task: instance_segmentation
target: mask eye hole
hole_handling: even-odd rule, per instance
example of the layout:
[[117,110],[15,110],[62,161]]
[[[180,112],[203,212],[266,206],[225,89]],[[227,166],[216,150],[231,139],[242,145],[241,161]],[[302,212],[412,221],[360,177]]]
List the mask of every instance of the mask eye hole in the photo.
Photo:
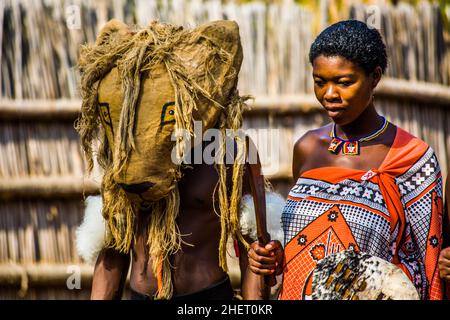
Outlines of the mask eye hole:
[[[100,102],[98,104],[100,117],[106,125],[110,127],[110,128],[113,133],[113,130],[110,112],[108,103]],[[113,134],[114,136],[114,133]]]
[[175,123],[175,102],[168,102],[164,104],[162,108],[161,119],[160,125],[163,126],[170,123]]

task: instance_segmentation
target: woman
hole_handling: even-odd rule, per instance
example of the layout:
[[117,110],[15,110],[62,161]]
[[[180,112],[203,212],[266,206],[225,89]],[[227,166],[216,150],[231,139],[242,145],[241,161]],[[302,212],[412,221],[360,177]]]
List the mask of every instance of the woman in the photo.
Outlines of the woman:
[[386,48],[378,31],[367,27],[363,22],[352,20],[337,23],[324,30],[312,44],[309,56],[312,63],[315,95],[333,121],[329,125],[308,132],[295,143],[293,161],[293,176],[296,183],[290,192],[282,216],[282,224],[285,235],[284,253],[280,242],[273,241],[264,248],[253,242],[249,254],[250,269],[258,275],[277,274],[283,273],[283,282],[279,299],[308,299],[311,294],[312,271],[319,260],[332,253],[351,248],[377,256],[395,264],[405,272],[417,289],[422,299],[442,299],[442,288],[437,268],[442,239],[442,180],[438,163],[433,151],[426,143],[390,123],[375,110],[373,93],[387,66]]

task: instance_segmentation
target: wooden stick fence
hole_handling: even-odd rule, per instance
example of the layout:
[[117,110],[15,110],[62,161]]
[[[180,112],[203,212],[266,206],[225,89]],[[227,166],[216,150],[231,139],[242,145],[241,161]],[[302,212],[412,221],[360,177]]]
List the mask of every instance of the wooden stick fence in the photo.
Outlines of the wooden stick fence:
[[[78,98],[77,84],[79,79],[76,64],[80,44],[94,42],[96,34],[108,19],[115,17],[129,23],[145,26],[153,19],[192,27],[204,22],[220,19],[232,19],[239,23],[245,59],[242,66],[239,87],[242,93],[269,96],[312,92],[311,69],[308,58],[309,47],[318,31],[313,20],[319,8],[298,5],[288,0],[269,3],[254,1],[247,3],[215,0],[159,1],[141,1],[119,0],[111,1],[57,0],[36,1],[16,0],[4,0],[0,8],[0,33],[4,44],[0,53],[0,96],[11,99],[45,99]],[[394,6],[389,4],[375,5],[380,13],[379,28],[386,42],[391,62],[387,71],[389,77],[438,83],[449,84],[450,66],[450,55],[439,8],[427,2],[422,2],[416,7],[403,3]],[[350,8],[349,16],[371,23],[371,12],[366,5],[345,5]],[[330,0],[330,12],[336,6]]]

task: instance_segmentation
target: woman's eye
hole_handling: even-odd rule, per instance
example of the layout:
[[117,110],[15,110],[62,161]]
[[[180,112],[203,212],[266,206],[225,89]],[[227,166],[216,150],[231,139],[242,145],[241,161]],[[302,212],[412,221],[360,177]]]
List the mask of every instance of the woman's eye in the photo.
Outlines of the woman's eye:
[[348,81],[343,81],[345,82],[340,82],[340,84],[346,87],[350,86],[351,84],[352,86],[352,82]]
[[315,83],[316,85],[321,87],[322,86],[324,85],[323,81],[319,80],[316,80]]

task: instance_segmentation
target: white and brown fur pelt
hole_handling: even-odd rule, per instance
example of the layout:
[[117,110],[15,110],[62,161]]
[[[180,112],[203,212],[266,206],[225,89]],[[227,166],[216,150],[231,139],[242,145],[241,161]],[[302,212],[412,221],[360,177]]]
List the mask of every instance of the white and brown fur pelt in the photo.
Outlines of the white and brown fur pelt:
[[76,246],[79,256],[87,263],[91,265],[95,263],[99,253],[105,247],[108,236],[108,229],[107,224],[102,215],[102,196],[88,196],[85,201],[85,208],[83,221],[76,231]]
[[[265,197],[266,201],[266,216],[267,230],[270,235],[272,240],[279,240],[283,246],[284,243],[284,235],[281,223],[281,216],[285,203],[285,199],[280,195],[274,192],[270,192],[266,191]],[[240,223],[240,227],[242,235],[246,235],[254,241],[257,239],[256,228],[256,221],[254,204],[252,195],[248,195],[243,196],[241,204]]]

